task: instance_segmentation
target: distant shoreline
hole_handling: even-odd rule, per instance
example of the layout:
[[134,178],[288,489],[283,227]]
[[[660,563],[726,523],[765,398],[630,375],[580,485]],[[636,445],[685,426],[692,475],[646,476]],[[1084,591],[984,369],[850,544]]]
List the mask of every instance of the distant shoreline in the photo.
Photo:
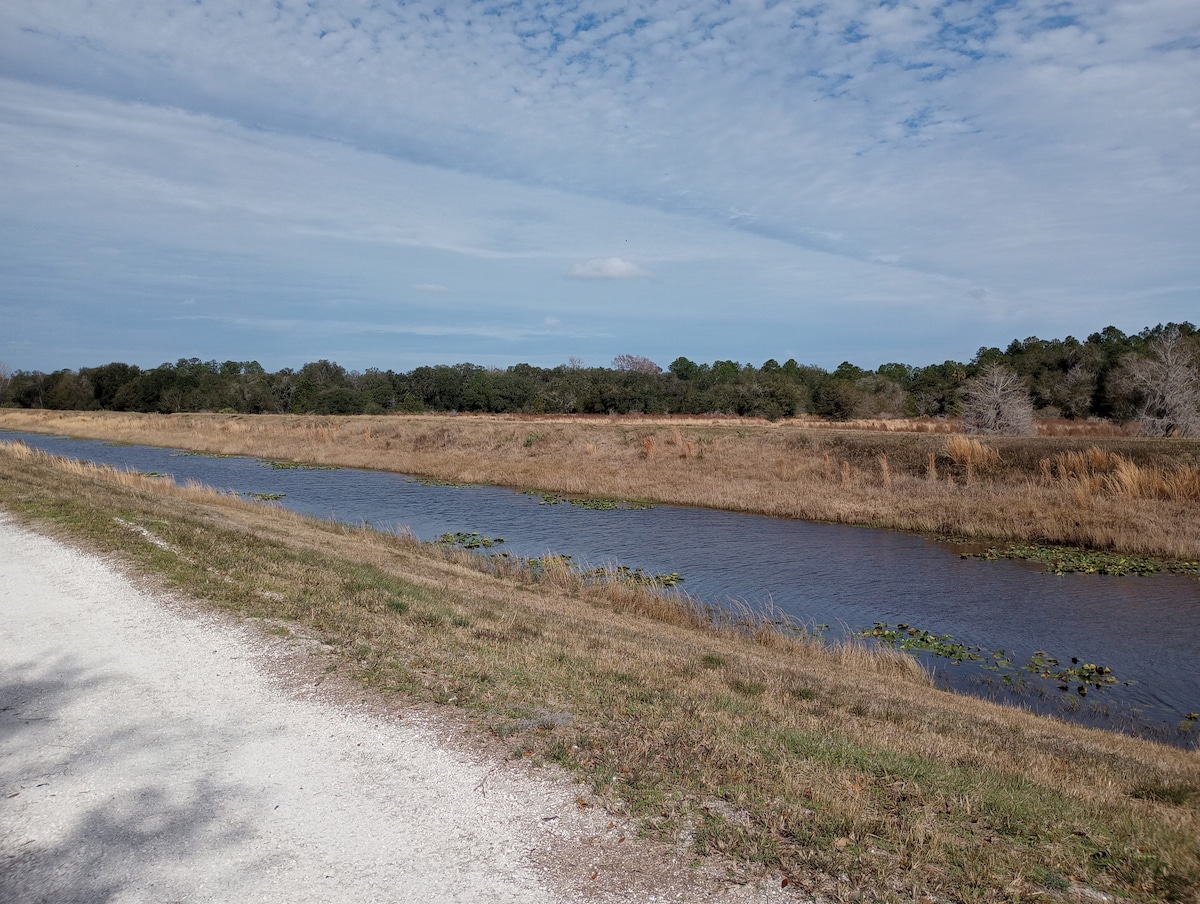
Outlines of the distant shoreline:
[[396,471],[438,480],[499,485],[563,494],[690,505],[800,519],[881,527],[1002,544],[1045,544],[1190,561],[1200,560],[1200,440],[1107,436],[968,437],[961,434],[847,428],[801,420],[775,422],[733,419],[538,417],[471,415],[316,416],[192,414],[169,415],[0,409],[0,428],[340,466]]

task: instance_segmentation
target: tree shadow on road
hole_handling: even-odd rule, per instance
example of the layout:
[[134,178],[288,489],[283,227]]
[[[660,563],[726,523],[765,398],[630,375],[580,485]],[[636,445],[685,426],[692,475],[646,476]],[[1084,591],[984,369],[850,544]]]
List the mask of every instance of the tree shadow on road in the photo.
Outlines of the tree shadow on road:
[[70,656],[53,661],[0,664],[0,900],[33,904],[98,904],[117,898],[163,902],[192,896],[203,885],[221,886],[221,876],[189,872],[199,852],[210,858],[215,853],[225,869],[240,871],[251,867],[242,850],[250,827],[227,819],[224,802],[236,799],[247,790],[236,784],[173,765],[179,749],[213,740],[194,736],[195,730],[173,724],[169,713],[146,712],[135,719],[100,720],[98,731],[76,728],[79,712],[102,702],[117,677],[85,670]]

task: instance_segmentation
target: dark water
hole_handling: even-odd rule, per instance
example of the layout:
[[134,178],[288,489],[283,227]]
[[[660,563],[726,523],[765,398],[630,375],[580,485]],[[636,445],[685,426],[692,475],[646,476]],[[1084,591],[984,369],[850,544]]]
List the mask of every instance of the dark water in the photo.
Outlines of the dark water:
[[1001,674],[924,655],[944,685],[1095,725],[1146,734],[1191,747],[1200,733],[1184,715],[1200,709],[1200,578],[1177,576],[1051,575],[1028,563],[964,560],[953,545],[905,533],[670,506],[598,512],[566,504],[543,505],[540,498],[500,488],[427,486],[399,474],[356,470],[280,470],[254,458],[215,458],[144,446],[121,446],[33,434],[0,432],[0,436],[59,454],[143,472],[165,473],[244,493],[284,493],[279,503],[298,512],[386,529],[407,528],[426,541],[457,530],[504,538],[502,549],[513,555],[570,554],[576,563],[630,565],[651,574],[677,572],[685,578],[680,588],[703,602],[723,605],[732,601],[779,611],[812,626],[827,625],[831,638],[870,628],[875,622],[906,623],[988,651],[1004,649],[1018,667],[1039,649],[1069,664],[1071,657],[1108,666],[1121,683],[1083,698],[1017,668],[1008,673],[1021,681],[1015,688],[1002,683]]

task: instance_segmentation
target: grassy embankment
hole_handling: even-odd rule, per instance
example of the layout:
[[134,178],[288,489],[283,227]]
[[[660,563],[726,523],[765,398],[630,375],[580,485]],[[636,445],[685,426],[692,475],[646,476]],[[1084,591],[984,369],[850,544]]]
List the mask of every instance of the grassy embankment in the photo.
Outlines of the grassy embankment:
[[[1096,434],[977,439],[931,432],[839,429],[800,421],[774,423],[729,419],[561,418],[425,415],[373,417],[248,416],[199,414],[153,415],[0,410],[0,428],[65,433],[76,436],[324,464],[391,470],[450,481],[498,484],[572,495],[651,500],[822,521],[861,524],[999,542],[1055,544],[1192,560],[1200,559],[1200,442]],[[906,425],[929,429],[931,421]]]
[[1029,901],[1070,900],[1077,883],[1134,901],[1195,900],[1200,883],[1200,754],[1083,728],[933,689],[909,659],[849,647],[832,650],[774,633],[712,628],[688,605],[618,584],[592,586],[551,561],[531,570],[514,563],[485,574],[485,559],[366,530],[320,522],[196,487],[58,460],[15,444],[0,444],[0,505],[27,522],[119,557],[133,567],[218,608],[249,618],[283,619],[333,645],[329,665],[398,702],[420,701],[454,707],[515,757],[532,756],[563,764],[593,789],[580,801],[630,811],[649,834],[672,840],[686,832],[696,856],[723,854],[744,866],[765,865],[802,890],[845,900]]

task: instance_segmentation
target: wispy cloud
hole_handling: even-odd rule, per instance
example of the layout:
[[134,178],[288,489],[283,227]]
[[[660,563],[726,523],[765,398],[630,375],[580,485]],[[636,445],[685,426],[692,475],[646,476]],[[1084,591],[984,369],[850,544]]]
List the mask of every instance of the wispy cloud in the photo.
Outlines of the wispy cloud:
[[652,274],[638,265],[618,257],[594,258],[574,265],[567,274],[570,279],[593,280],[611,280],[644,279],[650,278]]
[[[113,300],[176,292],[201,306],[240,296],[244,305],[312,304],[336,294],[380,307],[404,285],[425,317],[440,274],[453,274],[454,297],[508,323],[511,354],[562,360],[563,352],[522,345],[517,322],[537,323],[600,279],[624,279],[642,311],[707,311],[683,338],[693,353],[734,341],[719,312],[736,303],[747,355],[776,356],[770,343],[822,321],[835,359],[870,353],[856,304],[916,305],[958,339],[934,358],[1017,336],[1193,317],[1200,241],[1200,5],[1172,0],[1093,5],[1065,0],[836,0],[821,4],[692,2],[436,2],[363,5],[344,0],[287,0],[251,8],[233,0],[161,3],[13,0],[0,5],[0,157],[1,292],[61,307],[85,338],[96,309],[78,301],[89,293]],[[972,289],[985,290],[1001,335],[966,336],[979,320],[958,323],[955,305]],[[891,358],[916,358],[927,337],[879,317],[880,342],[894,342]],[[654,277],[626,256],[594,257],[598,250],[624,248],[653,263]],[[622,349],[571,349],[605,361]]]
[[442,293],[449,291],[448,287],[443,284],[424,282],[422,283],[415,284],[413,288],[421,292]]

